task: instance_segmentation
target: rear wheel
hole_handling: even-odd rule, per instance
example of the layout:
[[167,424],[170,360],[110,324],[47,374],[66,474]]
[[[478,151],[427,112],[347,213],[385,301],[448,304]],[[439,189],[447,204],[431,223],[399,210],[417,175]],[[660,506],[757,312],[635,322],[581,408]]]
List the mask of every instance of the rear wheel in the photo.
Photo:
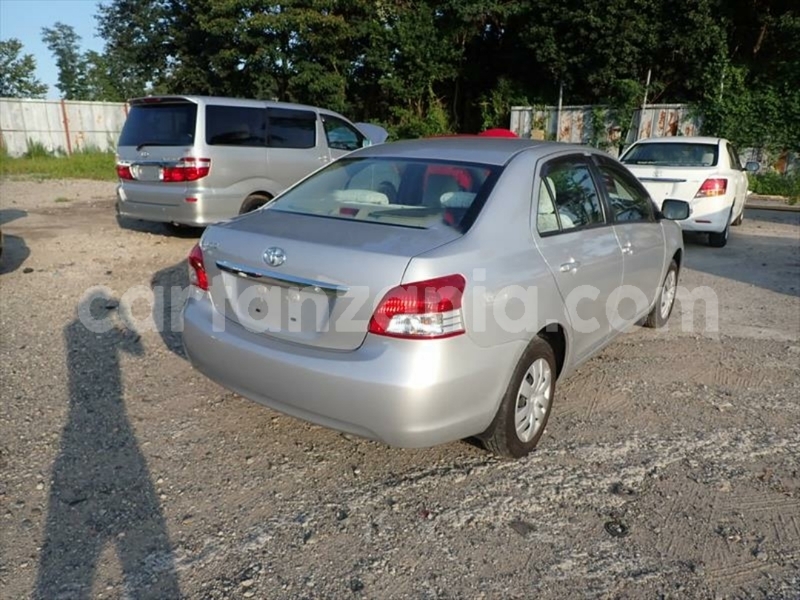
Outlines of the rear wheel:
[[664,326],[670,317],[673,308],[677,290],[678,269],[677,264],[673,259],[669,267],[663,283],[658,292],[654,306],[644,322],[644,327],[655,328],[660,328]]
[[257,209],[264,205],[271,200],[271,196],[264,194],[256,193],[248,196],[240,209],[240,214],[244,214]]
[[710,246],[719,248],[723,247],[727,244],[729,237],[730,233],[731,221],[733,209],[732,208],[726,226],[722,232],[718,232],[710,233],[708,238]]
[[555,390],[556,370],[556,362],[554,353],[550,345],[538,336],[529,345],[515,369],[494,420],[481,437],[487,449],[501,456],[516,458],[524,457],[535,448],[545,429],[551,410]]

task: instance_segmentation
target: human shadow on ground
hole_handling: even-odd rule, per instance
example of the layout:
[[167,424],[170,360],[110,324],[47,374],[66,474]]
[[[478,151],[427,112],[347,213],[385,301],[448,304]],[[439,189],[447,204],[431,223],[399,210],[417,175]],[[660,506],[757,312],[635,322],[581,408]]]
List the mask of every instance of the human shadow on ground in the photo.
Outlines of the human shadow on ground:
[[69,414],[61,436],[60,449],[53,467],[46,525],[34,597],[44,600],[56,598],[82,599],[92,597],[92,586],[102,551],[109,544],[114,547],[122,568],[124,597],[141,599],[181,598],[174,563],[173,552],[165,520],[147,465],[126,412],[120,358],[122,353],[140,357],[144,351],[139,336],[135,331],[119,325],[113,311],[115,301],[101,293],[78,306],[78,315],[64,330],[69,389]]

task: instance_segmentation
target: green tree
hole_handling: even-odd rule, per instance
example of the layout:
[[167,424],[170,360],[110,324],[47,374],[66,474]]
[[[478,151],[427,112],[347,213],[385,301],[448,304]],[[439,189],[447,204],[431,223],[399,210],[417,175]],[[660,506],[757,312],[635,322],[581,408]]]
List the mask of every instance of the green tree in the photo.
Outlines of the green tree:
[[55,58],[58,71],[58,82],[56,86],[64,99],[85,100],[88,96],[88,91],[86,83],[86,61],[80,50],[80,42],[81,38],[75,31],[73,27],[57,21],[52,28],[42,28],[42,39]]
[[[124,100],[145,95],[149,92],[165,91],[170,76],[169,57],[170,49],[168,41],[171,34],[168,28],[168,6],[166,0],[112,0],[98,5],[96,20],[98,34],[105,42],[102,60],[94,60],[94,69],[98,77],[103,73],[102,77],[113,83],[113,88],[107,88],[110,100],[116,99]],[[91,70],[94,57],[88,56]]]
[[36,64],[34,57],[30,54],[21,54],[23,46],[18,39],[13,38],[6,40],[0,40],[0,97],[17,98],[36,98],[43,97],[47,91],[47,86],[39,81],[35,76]]

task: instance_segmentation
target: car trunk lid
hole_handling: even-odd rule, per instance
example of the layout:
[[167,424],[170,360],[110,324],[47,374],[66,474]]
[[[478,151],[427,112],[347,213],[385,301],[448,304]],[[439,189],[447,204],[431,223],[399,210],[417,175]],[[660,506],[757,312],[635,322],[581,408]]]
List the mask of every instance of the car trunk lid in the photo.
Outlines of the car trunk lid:
[[211,297],[216,309],[228,319],[266,337],[313,347],[344,351],[357,349],[365,338],[374,307],[388,290],[401,283],[408,263],[415,256],[457,239],[461,233],[445,226],[426,229],[327,218],[266,209],[209,229],[203,237],[204,264],[211,280]]
[[670,198],[691,202],[706,179],[713,176],[717,172],[716,168],[698,167],[680,167],[645,165],[635,165],[630,164],[626,166],[641,182],[650,194],[655,203],[660,207],[665,199]]

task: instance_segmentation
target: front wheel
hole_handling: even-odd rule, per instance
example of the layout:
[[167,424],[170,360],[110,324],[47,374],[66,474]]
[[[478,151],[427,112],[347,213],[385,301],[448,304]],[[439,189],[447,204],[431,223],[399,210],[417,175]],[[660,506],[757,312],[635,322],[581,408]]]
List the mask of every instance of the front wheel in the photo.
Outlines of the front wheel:
[[515,369],[494,420],[487,430],[480,436],[487,449],[501,456],[513,458],[523,457],[533,450],[543,434],[551,412],[556,380],[556,364],[554,352],[551,347],[544,339],[537,337],[528,346]]
[[673,260],[670,265],[661,287],[658,292],[654,306],[644,322],[644,326],[651,328],[660,328],[664,326],[668,320],[672,312],[677,291],[678,268],[677,263]]

